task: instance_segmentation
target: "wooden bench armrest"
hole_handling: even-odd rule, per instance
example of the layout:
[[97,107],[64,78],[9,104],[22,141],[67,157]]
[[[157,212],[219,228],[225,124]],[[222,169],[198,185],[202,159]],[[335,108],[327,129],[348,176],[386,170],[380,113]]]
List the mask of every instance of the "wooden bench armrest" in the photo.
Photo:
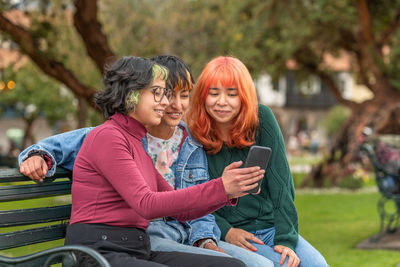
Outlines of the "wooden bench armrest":
[[32,254],[23,256],[10,258],[11,257],[0,256],[0,266],[39,266],[38,264],[45,267],[50,266],[55,263],[63,262],[63,266],[72,266],[76,263],[76,259],[75,255],[70,252],[81,252],[86,254],[90,256],[102,267],[111,267],[107,260],[98,252],[88,247],[75,245],[69,245],[65,246],[59,247],[49,249]]

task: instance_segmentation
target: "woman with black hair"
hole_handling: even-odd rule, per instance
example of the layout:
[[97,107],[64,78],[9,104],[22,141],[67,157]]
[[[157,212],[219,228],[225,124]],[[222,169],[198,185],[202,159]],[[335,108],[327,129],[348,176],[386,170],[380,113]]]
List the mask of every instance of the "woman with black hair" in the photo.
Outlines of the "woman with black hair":
[[[243,169],[238,169],[238,163],[234,163],[227,167],[221,178],[199,185],[175,191],[156,170],[151,159],[144,149],[141,142],[147,133],[146,128],[159,124],[172,95],[172,91],[165,88],[165,81],[168,75],[167,69],[149,60],[135,57],[125,57],[115,63],[106,71],[104,80],[105,89],[94,97],[96,102],[108,120],[87,135],[77,156],[74,167],[72,191],[72,208],[70,224],[68,228],[65,243],[86,245],[102,253],[113,266],[245,266],[238,259],[173,252],[154,252],[150,250],[150,242],[146,231],[150,219],[168,216],[184,221],[203,216],[225,205],[233,205],[236,201],[235,197],[244,196],[244,192],[255,187],[254,183],[262,177],[263,173],[258,167]],[[90,265],[88,259],[80,258],[82,266]]]

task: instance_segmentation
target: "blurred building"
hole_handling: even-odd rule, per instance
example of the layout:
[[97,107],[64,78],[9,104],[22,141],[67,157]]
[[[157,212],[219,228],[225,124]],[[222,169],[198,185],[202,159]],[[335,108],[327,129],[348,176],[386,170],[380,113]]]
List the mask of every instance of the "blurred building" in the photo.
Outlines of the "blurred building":
[[[329,141],[321,122],[325,117],[331,108],[338,103],[327,86],[323,84],[319,78],[315,76],[311,76],[306,79],[296,80],[296,65],[292,62],[288,62],[288,71],[277,82],[273,82],[270,76],[266,74],[259,77],[255,82],[260,103],[269,106],[274,112],[281,127],[284,137],[287,149],[290,153],[306,148],[312,152],[316,152],[329,146]],[[367,89],[357,85],[349,71],[350,69],[349,58],[343,54],[338,58],[326,55],[324,66],[336,72],[336,82],[344,98],[360,102],[372,97]]]

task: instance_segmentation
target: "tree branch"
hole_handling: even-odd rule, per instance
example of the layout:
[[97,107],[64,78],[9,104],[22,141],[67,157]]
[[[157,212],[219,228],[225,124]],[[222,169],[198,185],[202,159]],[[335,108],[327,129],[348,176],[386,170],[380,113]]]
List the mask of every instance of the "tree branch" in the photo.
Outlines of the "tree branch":
[[75,3],[76,11],[74,15],[74,25],[77,30],[82,38],[86,48],[88,55],[92,58],[100,72],[103,73],[105,65],[109,62],[114,58],[114,54],[109,46],[108,41],[106,35],[102,32],[102,27],[97,17],[98,9],[97,0],[76,0]]
[[342,29],[340,29],[340,34],[342,37],[340,41],[337,44],[338,47],[342,47],[347,53],[355,55],[358,67],[360,79],[362,84],[363,84],[370,90],[374,93],[376,93],[377,87],[372,85],[368,77],[368,67],[365,59],[362,55],[361,47],[358,44],[360,38],[357,38],[353,33],[353,32]]
[[396,14],[391,22],[386,29],[382,34],[378,40],[377,42],[378,44],[381,48],[385,45],[388,44],[390,38],[397,30],[399,26],[400,22],[400,10],[397,10]]
[[357,108],[359,104],[353,101],[343,98],[342,94],[339,88],[332,77],[324,72],[319,70],[314,70],[313,73],[320,78],[323,83],[328,87],[338,102],[343,105],[353,110]]
[[324,84],[328,87],[338,102],[347,107],[353,110],[359,105],[356,102],[345,99],[342,95],[337,85],[332,77],[324,71],[320,69],[321,62],[323,57],[317,56],[316,52],[309,47],[305,46],[297,50],[293,55],[295,61],[299,64],[301,64],[304,69],[313,74],[319,77]]
[[358,47],[356,44],[358,40],[357,41],[357,36],[352,32],[342,28],[339,28],[339,33],[341,37],[341,39],[337,42],[334,44],[350,52],[359,53],[358,48]]
[[75,95],[84,97],[89,103],[93,105],[92,98],[96,91],[92,88],[81,83],[73,73],[65,67],[62,63],[57,61],[49,55],[41,51],[40,50],[37,42],[30,32],[20,26],[14,24],[4,16],[3,12],[0,12],[0,30],[6,33],[19,45],[21,52],[29,56],[31,59],[43,72],[61,82],[71,89],[71,90]]
[[367,43],[368,44],[372,44],[373,42],[373,37],[371,29],[371,20],[370,15],[367,4],[365,0],[357,0],[357,7],[359,16],[359,20],[361,25],[361,31],[363,39],[363,41]]
[[364,59],[361,54],[362,53],[356,52],[355,55],[356,57],[359,70],[360,80],[361,78],[361,83],[363,84],[374,93],[376,93],[377,90],[376,87],[371,84],[368,77],[368,73],[366,64]]
[[384,82],[383,74],[379,67],[378,61],[383,62],[383,56],[382,49],[376,44],[372,34],[371,23],[371,19],[366,0],[357,0],[358,17],[361,33],[358,39],[357,43],[360,48],[360,52],[368,65],[368,67],[371,71],[371,73],[375,76],[375,80],[380,83]]

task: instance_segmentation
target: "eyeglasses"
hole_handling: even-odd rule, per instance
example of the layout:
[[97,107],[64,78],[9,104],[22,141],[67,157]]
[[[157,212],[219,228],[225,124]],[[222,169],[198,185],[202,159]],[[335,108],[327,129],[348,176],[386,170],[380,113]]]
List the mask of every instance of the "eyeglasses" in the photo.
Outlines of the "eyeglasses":
[[161,102],[163,97],[165,96],[169,102],[172,99],[173,95],[173,90],[159,86],[153,86],[149,88],[152,92],[154,97],[154,101],[159,103],[160,102]]

